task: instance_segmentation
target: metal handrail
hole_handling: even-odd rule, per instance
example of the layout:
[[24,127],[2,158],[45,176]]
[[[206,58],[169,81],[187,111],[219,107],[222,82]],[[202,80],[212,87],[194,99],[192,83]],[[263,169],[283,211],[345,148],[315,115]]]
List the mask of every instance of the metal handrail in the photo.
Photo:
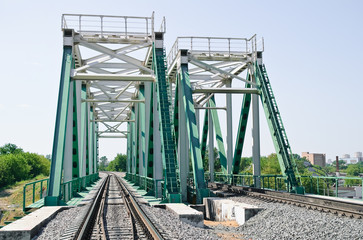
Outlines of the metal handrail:
[[[154,35],[154,12],[151,17],[122,16],[106,15],[79,14],[62,14],[61,26],[62,30],[67,28],[71,28],[80,33],[87,33],[100,34],[102,38],[106,35],[121,35],[126,37],[126,38],[130,35],[139,35],[147,37]],[[118,29],[117,31],[114,29]]]
[[47,187],[49,183],[49,178],[45,178],[47,179],[38,180],[30,183],[25,184],[23,188],[23,210],[25,213],[26,197],[26,190],[28,186],[32,186],[33,188],[32,195],[33,193],[32,199],[32,203],[36,202],[35,201],[35,195],[36,197],[35,188],[37,183],[40,183],[40,195],[39,193],[40,199],[43,197],[43,183],[46,182],[47,182]]
[[174,61],[180,49],[186,49],[193,53],[199,52],[206,54],[210,56],[213,54],[217,53],[226,55],[230,57],[235,54],[250,54],[259,51],[264,52],[264,42],[263,37],[258,41],[256,35],[254,35],[250,38],[236,38],[214,37],[202,37],[190,36],[178,37],[174,43],[167,57],[167,63],[169,67]]
[[[75,195],[75,193],[79,192],[87,186],[94,182],[98,179],[98,173],[93,174],[82,177],[73,179],[69,181],[61,183],[61,200],[65,201],[66,202],[73,198]],[[25,184],[23,188],[23,210],[25,213],[26,207],[26,195],[27,197],[26,191],[27,187],[32,185],[33,186],[32,197],[32,203],[34,203],[36,199],[36,194],[35,190],[36,184],[40,183],[40,189],[39,200],[43,198],[45,196],[47,196],[47,193],[44,195],[42,190],[44,185],[42,184],[46,181],[48,186],[49,182],[49,178],[40,180]],[[45,190],[48,191],[48,189]]]

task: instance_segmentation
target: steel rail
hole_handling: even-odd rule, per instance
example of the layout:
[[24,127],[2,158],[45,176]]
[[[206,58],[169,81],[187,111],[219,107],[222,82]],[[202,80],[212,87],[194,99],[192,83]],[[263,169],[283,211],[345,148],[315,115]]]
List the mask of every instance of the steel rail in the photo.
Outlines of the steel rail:
[[157,229],[144,212],[134,198],[130,193],[126,187],[122,182],[120,178],[116,176],[117,181],[123,192],[126,201],[125,202],[128,206],[133,217],[138,220],[149,239],[160,240],[164,239]]
[[333,199],[319,198],[311,196],[295,194],[283,192],[278,192],[264,189],[252,188],[253,187],[234,186],[226,184],[214,183],[209,183],[209,187],[239,194],[245,195],[252,198],[259,199],[264,201],[286,203],[294,205],[301,207],[305,207],[309,209],[318,210],[352,218],[363,219],[363,204],[360,204],[351,202],[341,201]]
[[97,211],[98,210],[104,195],[105,189],[106,191],[106,186],[108,185],[110,180],[109,174],[103,182],[102,185],[95,198],[90,208],[89,208],[85,218],[81,225],[81,226],[75,235],[73,239],[76,240],[87,239],[92,233],[92,232]]

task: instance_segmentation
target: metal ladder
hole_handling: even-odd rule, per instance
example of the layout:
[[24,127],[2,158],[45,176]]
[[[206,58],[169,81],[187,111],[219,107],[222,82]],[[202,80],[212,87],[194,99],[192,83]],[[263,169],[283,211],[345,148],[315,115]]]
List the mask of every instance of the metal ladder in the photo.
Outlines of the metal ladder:
[[282,120],[277,104],[266,70],[265,65],[256,64],[257,76],[256,80],[258,84],[261,91],[261,98],[265,111],[266,117],[268,121],[271,133],[276,150],[280,165],[282,173],[287,176],[287,180],[290,188],[293,188],[293,192],[300,185],[294,173],[298,174],[297,167],[292,155],[291,147],[290,146]]
[[165,171],[166,187],[169,193],[179,193],[178,168],[176,159],[175,144],[173,137],[172,131],[171,116],[171,98],[169,89],[169,85],[166,80],[166,71],[165,52],[163,48],[154,48],[154,54],[155,60],[154,64],[157,80],[157,88],[159,107],[159,111],[161,130],[163,154],[165,159]]

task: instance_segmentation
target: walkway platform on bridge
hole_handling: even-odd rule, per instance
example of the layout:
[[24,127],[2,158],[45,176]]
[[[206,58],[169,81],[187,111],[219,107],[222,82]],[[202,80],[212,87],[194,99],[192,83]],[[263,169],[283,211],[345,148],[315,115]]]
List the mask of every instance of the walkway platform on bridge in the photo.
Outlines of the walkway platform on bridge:
[[[101,179],[87,187],[86,188],[86,189],[81,192],[78,192],[76,196],[67,201],[64,206],[77,206],[80,204],[84,204],[84,201],[88,201],[90,196],[88,195],[92,195],[92,193],[97,191],[98,187],[99,184]],[[31,204],[26,207],[26,210],[34,209],[38,209],[43,207],[44,205],[44,198],[41,199]]]
[[139,188],[139,186],[123,178],[124,181],[126,186],[130,192],[132,192],[139,202],[152,206],[160,204],[162,200],[161,198],[157,198],[153,196],[148,196],[146,191],[142,189]]

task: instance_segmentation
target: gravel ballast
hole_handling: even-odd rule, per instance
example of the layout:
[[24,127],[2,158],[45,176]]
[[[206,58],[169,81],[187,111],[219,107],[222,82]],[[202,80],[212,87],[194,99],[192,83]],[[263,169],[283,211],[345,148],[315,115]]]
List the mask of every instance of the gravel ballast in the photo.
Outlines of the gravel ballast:
[[36,237],[32,238],[35,239],[40,240],[59,239],[64,232],[70,227],[73,225],[76,218],[79,217],[81,212],[86,211],[86,209],[83,205],[83,207],[73,207],[62,211],[57,214],[55,218],[50,221],[45,227],[43,227]]
[[325,239],[329,240],[334,239],[350,240],[355,239],[363,239],[363,219],[354,219],[346,217],[340,217],[330,213],[326,213],[286,204],[276,203],[267,203],[246,197],[232,197],[228,199],[238,202],[243,202],[264,208],[266,209],[250,219],[243,225],[236,228],[230,228],[226,229],[221,226],[217,226],[220,229],[241,233],[248,239],[258,240],[259,239]]
[[141,206],[145,212],[149,217],[155,223],[156,227],[162,230],[162,234],[169,239],[179,239],[183,240],[190,239],[200,239],[198,240],[206,239],[210,240],[219,239],[214,232],[209,230],[205,228],[201,228],[193,226],[184,222],[180,221],[178,217],[172,213],[164,209],[146,206],[146,205]]

